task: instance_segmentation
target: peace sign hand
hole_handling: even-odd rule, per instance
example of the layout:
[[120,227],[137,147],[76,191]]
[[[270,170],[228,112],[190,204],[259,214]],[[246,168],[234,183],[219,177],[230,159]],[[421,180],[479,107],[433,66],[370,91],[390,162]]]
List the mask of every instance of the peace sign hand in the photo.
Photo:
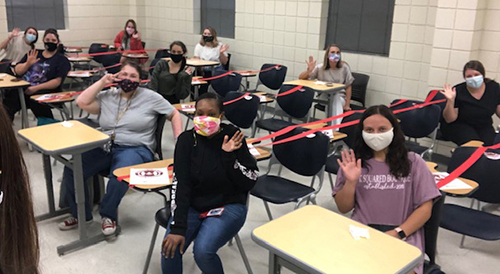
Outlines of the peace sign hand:
[[353,150],[351,149],[350,151],[344,150],[341,152],[342,160],[341,162],[339,158],[337,161],[339,165],[342,170],[347,182],[353,183],[357,183],[361,174],[361,159],[356,159],[355,155]]
[[314,60],[313,56],[309,56],[309,58],[307,61],[306,59],[307,69],[308,72],[312,72],[316,66],[316,60]]
[[227,152],[232,152],[239,149],[242,145],[243,138],[244,136],[242,132],[240,131],[239,131],[235,133],[232,138],[228,141],[229,138],[227,134],[226,136],[225,134],[222,146],[222,149]]
[[120,81],[123,79],[119,79],[119,76],[121,72],[119,72],[115,74],[109,74],[109,73],[104,75],[100,80],[103,84],[105,86],[110,84],[114,84],[112,83]]
[[444,91],[440,91],[446,98],[448,100],[454,100],[456,96],[456,89],[454,86],[452,89],[451,85],[447,84],[445,84],[444,87]]

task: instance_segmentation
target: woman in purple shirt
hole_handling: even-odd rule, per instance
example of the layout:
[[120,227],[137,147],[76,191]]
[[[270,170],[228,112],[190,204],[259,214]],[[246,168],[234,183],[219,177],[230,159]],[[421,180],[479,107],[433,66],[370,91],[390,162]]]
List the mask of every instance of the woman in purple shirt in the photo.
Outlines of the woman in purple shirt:
[[[423,226],[431,216],[433,199],[440,196],[432,174],[428,169],[425,162],[419,155],[408,151],[404,143],[404,136],[396,118],[388,107],[382,105],[369,107],[361,118],[356,134],[355,151],[343,151],[335,187],[333,191],[333,195],[338,208],[343,214],[353,210],[352,219],[379,229],[392,236],[406,241],[424,251],[424,235]],[[422,273],[424,265],[420,264],[414,271],[418,273]]]

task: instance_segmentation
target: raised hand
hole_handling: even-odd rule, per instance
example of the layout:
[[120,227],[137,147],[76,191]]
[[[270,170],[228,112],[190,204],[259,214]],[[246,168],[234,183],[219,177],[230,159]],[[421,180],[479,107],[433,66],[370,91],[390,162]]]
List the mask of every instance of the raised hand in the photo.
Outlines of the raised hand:
[[316,60],[314,60],[313,56],[309,56],[308,60],[306,60],[307,67],[307,71],[310,72],[312,72],[316,66]]
[[225,44],[220,47],[220,52],[221,54],[225,52],[229,49],[229,45]]
[[444,91],[440,91],[446,98],[448,100],[454,100],[456,96],[456,88],[455,88],[448,84],[445,84],[443,90],[444,88]]
[[115,82],[117,82],[123,80],[119,78],[121,72],[119,72],[115,74],[106,74],[99,80],[102,81],[103,85],[107,85],[112,84]]
[[350,151],[344,150],[341,152],[342,160],[341,162],[338,158],[337,161],[340,167],[341,168],[346,179],[346,181],[353,183],[357,183],[361,174],[361,159],[356,160],[356,158],[353,150],[352,149],[348,150]]
[[243,138],[244,136],[242,132],[241,131],[237,131],[230,140],[227,139],[229,139],[228,135],[225,135],[224,138],[222,146],[222,149],[227,152],[231,152],[236,150],[240,148],[242,145]]
[[133,34],[132,37],[132,38],[140,40],[141,38],[140,34],[141,33],[137,32]]
[[31,50],[27,55],[27,61],[26,61],[29,65],[30,66],[36,63],[41,59],[37,58],[38,53],[37,50]]
[[15,27],[9,35],[9,39],[11,39],[16,36],[20,35],[20,29],[16,27],[16,29]]

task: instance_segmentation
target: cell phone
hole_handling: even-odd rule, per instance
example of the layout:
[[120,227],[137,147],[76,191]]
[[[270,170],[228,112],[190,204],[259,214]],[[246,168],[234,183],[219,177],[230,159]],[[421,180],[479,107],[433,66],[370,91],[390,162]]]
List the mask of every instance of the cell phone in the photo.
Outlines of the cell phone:
[[389,230],[393,230],[398,227],[395,225],[391,225],[375,224],[368,224],[368,226],[378,230],[382,232],[391,231]]

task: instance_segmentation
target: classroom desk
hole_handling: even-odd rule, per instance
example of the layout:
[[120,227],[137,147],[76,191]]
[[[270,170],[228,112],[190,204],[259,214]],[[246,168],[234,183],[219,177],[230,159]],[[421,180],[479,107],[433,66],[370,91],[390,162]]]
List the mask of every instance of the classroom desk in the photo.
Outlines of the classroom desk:
[[[269,250],[269,274],[280,273],[280,265],[284,266],[298,273],[407,273],[417,266],[423,259],[423,254],[419,249],[405,242],[331,211],[315,205],[308,205],[267,223],[253,230],[251,237],[259,245]],[[349,231],[349,225],[369,228],[369,239],[354,240]]]
[[[55,211],[55,208],[50,158],[51,156],[73,170],[74,174],[75,194],[78,211],[78,220],[85,220],[85,202],[82,159],[81,154],[92,149],[102,146],[109,141],[109,136],[90,127],[78,121],[73,120],[67,122],[57,123],[25,129],[19,130],[18,135],[33,146],[34,148],[42,153],[44,172],[46,181],[49,209],[49,213],[35,217],[37,221],[45,220],[57,216],[68,213],[68,209]],[[79,239],[71,243],[57,247],[58,254],[62,255],[67,252],[76,249],[83,248],[96,243],[107,238],[101,232],[99,235],[90,237],[87,233],[87,227],[86,222],[79,222],[78,228],[79,234]],[[61,154],[68,154],[72,155],[72,160],[65,159]],[[63,124],[70,124],[70,127],[63,126]],[[120,232],[118,226],[117,234]]]
[[66,48],[65,52],[68,53],[76,53],[77,55],[82,52],[82,48],[78,47],[72,47],[70,48]]
[[126,58],[135,59],[148,59],[149,57],[147,53],[124,53],[122,56]]
[[[33,95],[29,98],[35,100],[45,95],[51,95],[58,96],[58,99],[56,96],[56,98],[44,101],[37,101],[41,104],[46,104],[53,108],[59,110],[63,119],[68,120],[73,119],[73,108],[71,103],[75,100],[75,96],[70,96],[75,92],[73,91],[69,91],[65,92],[60,92],[45,94],[37,95]],[[70,103],[70,108],[68,109],[65,103],[69,103],[68,102]]]
[[[214,75],[214,71],[215,67],[216,66],[220,64],[218,61],[213,61],[205,60],[194,58],[189,58],[187,59],[186,60],[186,64],[187,66],[191,66],[197,68],[205,67],[207,66],[212,67],[212,76]],[[166,58],[161,58],[166,61],[170,61],[172,59],[169,57],[164,57]]]
[[92,61],[92,57],[90,56],[86,57],[68,57],[68,60],[71,62],[88,62]]
[[[130,169],[134,168],[138,169],[151,168],[167,168],[173,164],[173,158],[169,159],[150,162],[122,168],[117,169],[112,173],[117,177],[130,176]],[[168,183],[155,185],[134,185],[133,187],[140,190],[145,191],[153,191],[162,189],[172,186],[172,180]],[[129,178],[124,178],[123,181],[129,183]],[[173,171],[169,171],[169,175],[171,175]]]
[[334,99],[332,95],[336,92],[338,92],[344,89],[345,89],[345,85],[341,84],[337,84],[335,83],[331,86],[327,86],[323,84],[315,84],[316,80],[294,80],[292,81],[285,82],[282,84],[287,85],[300,85],[308,87],[319,93],[325,93],[329,95],[328,98],[328,102],[326,102],[326,111],[327,117],[331,117],[335,115],[332,113],[333,99]]
[[[330,137],[330,142],[333,142],[341,140],[347,137],[347,134],[337,131],[333,130],[332,129],[333,135],[334,136]],[[311,125],[305,126],[303,126],[303,128],[310,129],[316,129],[325,127],[328,125],[325,123],[320,123]]]
[[20,99],[22,119],[22,128],[28,128],[29,126],[28,118],[27,109],[24,92],[24,88],[30,86],[30,83],[24,80],[16,81],[16,77],[13,76],[5,73],[0,73],[0,89],[3,93],[5,89],[12,88],[17,88],[18,90],[18,94]]
[[471,140],[473,141],[470,141],[461,145],[461,147],[482,147],[484,143],[481,141],[475,140]]
[[239,74],[244,78],[245,82],[245,91],[249,90],[249,83],[250,85],[248,78],[257,76],[257,73],[252,71],[237,71],[235,72]]
[[[478,183],[472,180],[460,177],[457,179],[459,179],[468,185],[472,187],[471,189],[458,189],[440,190],[443,192],[448,195],[456,197],[466,197],[470,195],[472,193],[477,190],[478,186],[479,186]],[[426,162],[427,166],[431,172],[431,173],[438,172],[440,172],[435,168],[439,165],[433,162]]]

